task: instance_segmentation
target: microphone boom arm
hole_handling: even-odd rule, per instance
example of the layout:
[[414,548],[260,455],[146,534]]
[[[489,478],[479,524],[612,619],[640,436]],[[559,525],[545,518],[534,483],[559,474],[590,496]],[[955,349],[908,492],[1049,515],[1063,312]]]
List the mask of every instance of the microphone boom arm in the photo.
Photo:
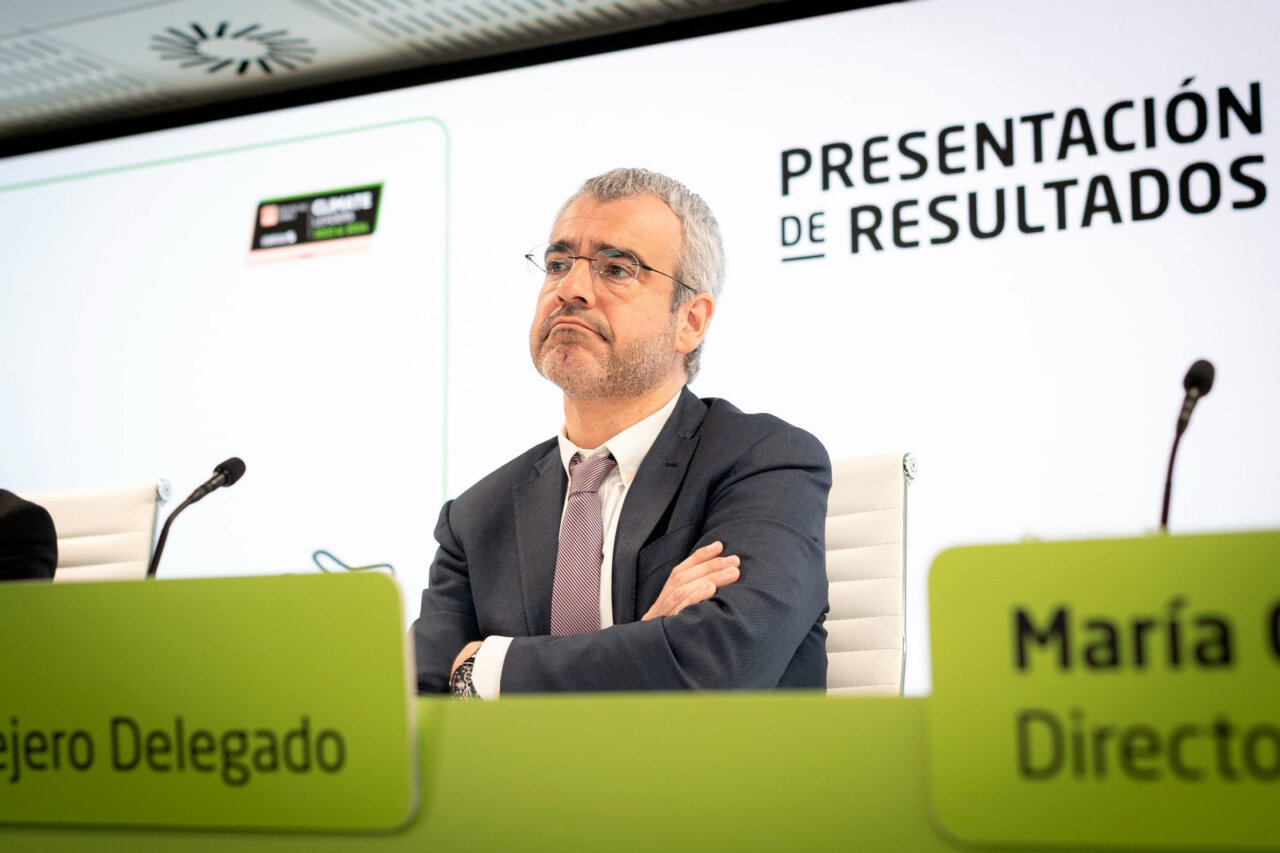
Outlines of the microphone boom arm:
[[216,489],[233,485],[242,477],[245,471],[245,465],[239,457],[233,457],[226,460],[215,468],[211,478],[192,492],[168,517],[162,528],[155,550],[148,565],[147,578],[154,578],[166,543],[170,527],[175,519],[184,509],[200,500]]

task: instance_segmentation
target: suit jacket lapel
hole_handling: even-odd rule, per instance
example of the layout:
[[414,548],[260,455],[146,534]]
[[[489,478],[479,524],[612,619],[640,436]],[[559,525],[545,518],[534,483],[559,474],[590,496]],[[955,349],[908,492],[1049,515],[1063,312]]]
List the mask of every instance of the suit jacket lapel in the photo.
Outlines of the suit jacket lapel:
[[707,410],[707,406],[685,387],[675,409],[642,463],[624,501],[616,535],[613,562],[612,594],[615,623],[631,622],[639,617],[636,611],[637,561],[639,552],[677,493],[698,442],[697,431]]
[[513,487],[514,510],[519,573],[529,636],[544,636],[550,634],[550,614],[560,523],[568,480],[561,461],[558,445],[553,442],[550,451],[535,464],[532,478]]

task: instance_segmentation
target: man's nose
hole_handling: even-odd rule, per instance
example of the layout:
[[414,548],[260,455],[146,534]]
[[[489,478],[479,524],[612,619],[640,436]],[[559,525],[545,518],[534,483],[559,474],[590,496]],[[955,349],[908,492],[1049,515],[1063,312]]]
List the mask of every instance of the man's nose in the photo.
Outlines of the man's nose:
[[560,279],[556,287],[556,294],[561,301],[580,301],[588,307],[593,307],[596,300],[596,290],[590,267],[590,259],[584,258],[575,258],[571,263],[571,267],[564,277]]

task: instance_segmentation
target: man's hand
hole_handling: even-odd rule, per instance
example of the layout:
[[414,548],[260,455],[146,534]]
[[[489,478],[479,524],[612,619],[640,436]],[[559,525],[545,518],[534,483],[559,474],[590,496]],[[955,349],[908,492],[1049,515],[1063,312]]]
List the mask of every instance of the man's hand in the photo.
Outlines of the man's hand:
[[686,559],[674,567],[663,589],[654,604],[643,617],[642,622],[665,616],[674,616],[690,605],[708,599],[721,587],[734,583],[739,577],[739,558],[733,555],[719,556],[723,550],[723,543],[717,541],[698,549]]
[[483,641],[474,641],[467,644],[456,657],[452,665],[450,672],[451,677],[456,670],[465,660],[476,652],[481,646]]

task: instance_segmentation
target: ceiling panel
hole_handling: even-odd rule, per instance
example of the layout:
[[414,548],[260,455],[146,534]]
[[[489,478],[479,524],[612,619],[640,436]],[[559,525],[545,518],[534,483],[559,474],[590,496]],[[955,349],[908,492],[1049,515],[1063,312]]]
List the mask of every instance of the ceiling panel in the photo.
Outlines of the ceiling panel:
[[159,90],[143,78],[88,54],[41,36],[18,35],[0,39],[0,127],[11,133],[32,133],[63,125],[70,121],[90,122],[173,108],[180,104],[178,99]]
[[327,12],[357,30],[384,42],[403,45],[420,53],[426,61],[448,61],[632,29],[675,19],[752,5],[761,0],[596,0],[471,0],[467,2],[441,3],[430,0],[398,0],[394,3],[377,0],[297,0],[305,5]]
[[185,0],[180,3],[153,6],[55,29],[59,39],[74,45],[90,45],[101,58],[145,76],[153,85],[194,100],[232,86],[238,96],[314,82],[310,77],[328,77],[353,71],[375,71],[407,66],[416,61],[410,53],[372,39],[304,5],[284,2],[264,3],[254,0]]
[[0,0],[0,140],[63,128],[265,94],[380,73],[451,62],[597,36],[782,0],[269,0]]
[[90,18],[121,13],[147,6],[171,5],[182,0],[81,0],[4,0],[0,0],[0,17],[22,29],[40,29],[74,22]]

